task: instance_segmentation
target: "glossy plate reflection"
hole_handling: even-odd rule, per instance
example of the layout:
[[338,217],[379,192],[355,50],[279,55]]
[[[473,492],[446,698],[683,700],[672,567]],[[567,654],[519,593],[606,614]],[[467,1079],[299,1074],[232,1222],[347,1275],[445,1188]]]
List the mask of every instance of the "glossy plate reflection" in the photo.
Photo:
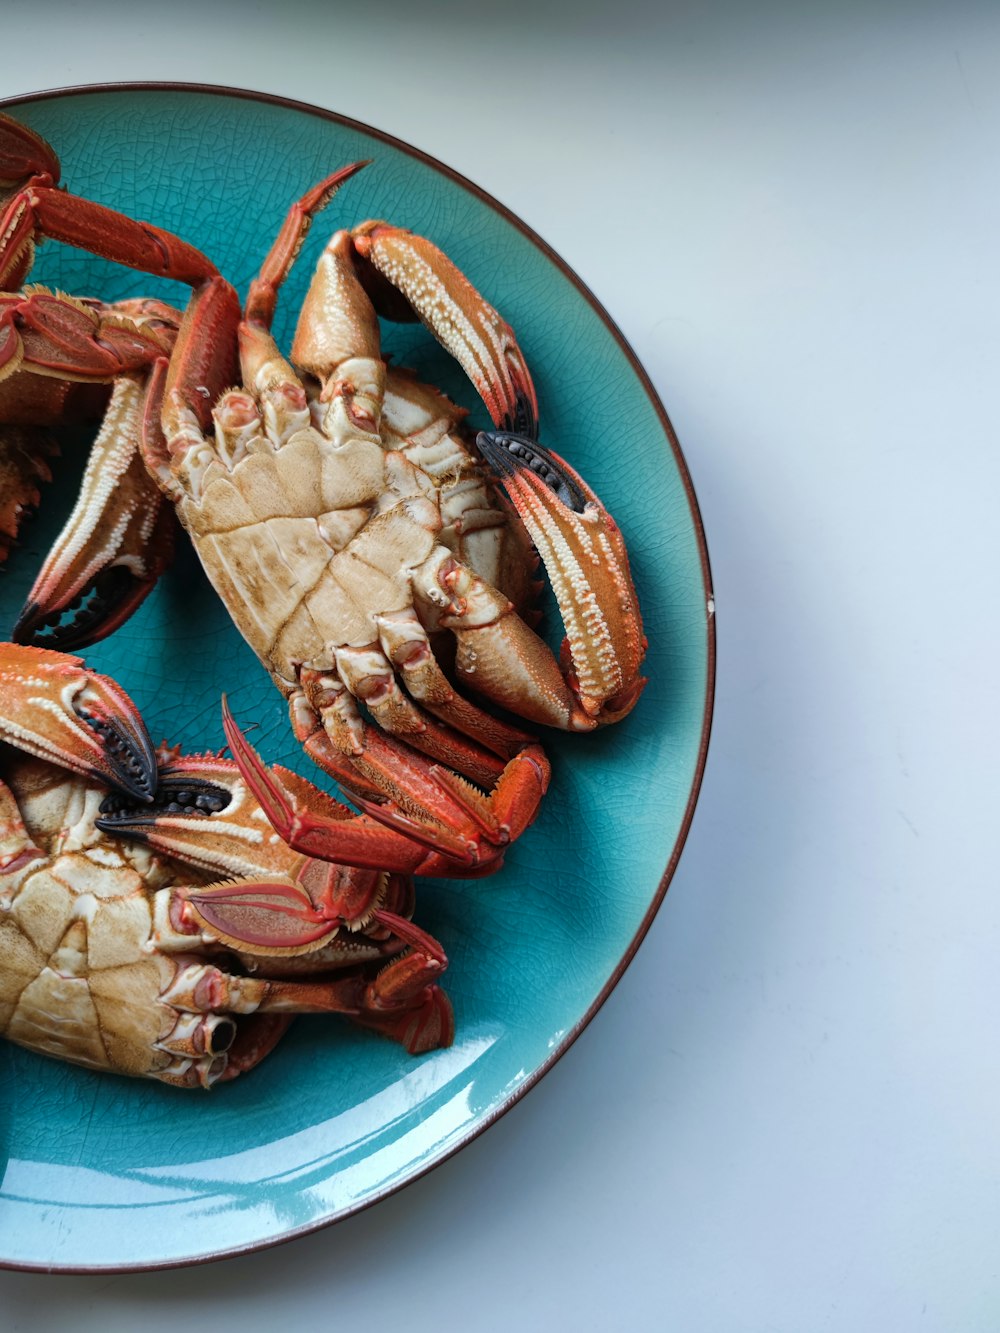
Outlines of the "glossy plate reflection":
[[[625,531],[650,643],[647,689],[637,710],[619,726],[585,737],[547,736],[555,777],[540,817],[494,878],[476,883],[425,882],[418,891],[418,920],[445,944],[458,1034],[454,1048],[418,1059],[333,1019],[300,1019],[279,1049],[250,1076],[205,1095],[68,1068],[5,1045],[0,1047],[0,1264],[67,1271],[148,1268],[193,1262],[277,1242],[344,1217],[415,1178],[485,1129],[563,1053],[611,990],[653,917],[680,852],[700,784],[711,712],[714,646],[707,558],[694,496],[668,421],[632,355],[592,297],[536,236],[475,187],[401,143],[326,113],[245,94],[188,88],[114,87],[3,103],[57,147],[69,189],[176,231],[205,251],[244,292],[291,200],[335,167],[363,156],[374,159],[316,225],[282,298],[276,330],[286,346],[311,267],[334,227],[380,216],[433,237],[514,324],[539,389],[543,441],[566,455],[588,479]],[[187,550],[131,623],[86,654],[93,667],[117,678],[143,710],[152,733],[195,750],[222,746],[219,699],[225,689],[264,757],[318,777],[289,736],[283,702],[238,637]],[[71,507],[84,440],[68,442],[59,476],[0,583],[0,612],[6,637],[40,561]],[[43,246],[31,278],[60,289],[115,299],[143,293],[184,302],[186,293],[55,244]],[[386,350],[471,407],[475,398],[460,373],[421,328],[387,329]]]

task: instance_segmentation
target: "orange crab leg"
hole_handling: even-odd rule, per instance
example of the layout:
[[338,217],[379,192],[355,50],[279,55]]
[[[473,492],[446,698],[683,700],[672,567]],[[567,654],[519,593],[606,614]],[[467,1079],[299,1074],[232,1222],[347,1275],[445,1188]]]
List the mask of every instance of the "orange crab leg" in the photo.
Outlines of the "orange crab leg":
[[[477,446],[497,473],[546,567],[566,629],[563,669],[565,688],[552,681],[553,724],[581,730],[619,720],[633,708],[647,681],[638,674],[647,646],[625,546],[620,530],[592,490],[565,461],[536,442],[509,432],[479,433]],[[481,626],[462,625],[460,615],[449,620],[460,640],[460,654],[474,651],[480,664],[479,679],[483,679],[482,656],[488,651],[496,659],[505,650],[529,672],[537,665],[538,655],[513,617],[506,615]],[[564,721],[557,716],[568,704]],[[486,639],[495,640],[487,651]]]
[[130,377],[118,380],[92,450],[76,506],[38,575],[12,632],[15,642],[45,646],[47,641],[65,651],[83,647],[111,633],[133,613],[171,562],[176,522],[174,514],[146,469],[138,447],[142,423],[144,387]]
[[[369,941],[375,908],[413,910],[412,882],[403,875],[391,876],[377,868],[359,868],[312,859],[293,850],[267,828],[258,804],[234,761],[218,756],[183,756],[161,751],[159,781],[154,801],[140,806],[116,795],[103,801],[97,826],[101,831],[143,841],[159,852],[215,875],[226,874],[226,883],[190,889],[185,910],[202,909],[201,923],[231,948],[278,949],[284,956],[303,951],[314,954],[317,946],[331,944],[340,924],[347,924],[351,948],[343,951],[347,962],[384,956],[379,948],[365,956],[358,942]],[[299,776],[281,769],[283,786],[292,800],[332,820],[353,818],[353,813]],[[189,935],[184,912],[170,926]]]
[[157,356],[168,355],[173,344],[174,330],[164,319],[137,320],[126,316],[117,307],[95,301],[81,300],[37,286],[18,293],[0,293],[0,380],[22,369],[36,375],[71,381],[109,381],[124,373],[144,371]]
[[[377,919],[408,952],[387,962],[371,979],[368,968],[356,969],[345,975],[302,980],[233,975],[211,965],[181,968],[177,981],[169,993],[170,1004],[183,1011],[262,1015],[277,1013],[343,1013],[362,1025],[403,1044],[412,1055],[450,1045],[454,1035],[454,1019],[450,1003],[437,983],[447,967],[447,957],[437,940],[409,921],[385,910],[376,914]],[[225,941],[244,956],[267,958],[284,950],[282,928],[272,943],[270,924],[259,925],[260,919],[280,912],[263,895],[279,886],[259,885],[262,897],[246,939],[239,930],[233,938],[231,920],[223,913]],[[175,891],[174,901],[196,908],[195,928],[216,934],[205,902],[214,894],[211,889]],[[190,1053],[181,1047],[168,1043],[180,1053]]]
[[[323,725],[312,709],[293,696],[290,709],[294,733],[310,757],[339,783],[351,800],[372,818],[412,840],[463,864],[466,876],[488,874],[502,863],[504,847],[519,837],[535,818],[550,777],[550,767],[541,747],[528,736],[511,754],[497,778],[489,780],[490,796],[486,796],[464,778],[375,727],[361,725],[360,737],[332,710],[325,711]],[[419,873],[445,875],[457,873],[446,859],[436,869],[422,868]]]
[[349,178],[371,163],[363,159],[340,169],[315,185],[291,207],[258,275],[252,282],[245,307],[245,318],[248,323],[258,324],[267,330],[271,327],[278,293],[300,252],[314,217],[327,206],[340,186]]
[[[224,701],[223,722],[229,747],[250,791],[284,841],[304,854],[366,867],[385,867],[397,873],[445,874],[449,865],[455,875],[463,872],[455,867],[459,862],[467,874],[475,853],[466,841],[450,835],[446,829],[419,829],[423,836],[417,842],[409,829],[402,834],[365,815],[351,817],[351,812],[342,806],[345,818],[318,817],[294,797],[265,766],[245,738]],[[352,799],[367,805],[353,790]]]
[[[157,359],[152,365],[148,379],[139,449],[148,470],[162,491],[172,502],[180,499],[183,493],[172,471],[189,447],[204,455],[204,433],[211,429],[213,405],[227,386],[237,379],[236,337],[241,317],[240,302],[234,289],[224,278],[216,277],[196,287],[185,310],[171,357]],[[193,430],[188,423],[193,416]]]
[[7,220],[14,230],[13,239],[16,247],[16,229],[30,227],[33,232],[88,251],[109,260],[143,272],[193,285],[218,272],[215,265],[195,247],[172,234],[151,224],[135,220],[115,210],[49,186],[34,186],[26,189],[8,205]]
[[[0,343],[11,356],[0,391],[15,384],[23,397],[4,406],[7,418],[46,416],[46,396],[35,389],[50,384],[56,392],[53,407],[66,408],[74,380],[115,381],[76,506],[36,580],[13,631],[16,642],[70,649],[85,646],[114,631],[145,598],[172,557],[174,520],[138,454],[144,388],[138,376],[153,358],[170,353],[180,315],[162,303],[145,301],[109,306],[36,289],[24,295],[0,297]],[[4,329],[12,336],[3,344]]]

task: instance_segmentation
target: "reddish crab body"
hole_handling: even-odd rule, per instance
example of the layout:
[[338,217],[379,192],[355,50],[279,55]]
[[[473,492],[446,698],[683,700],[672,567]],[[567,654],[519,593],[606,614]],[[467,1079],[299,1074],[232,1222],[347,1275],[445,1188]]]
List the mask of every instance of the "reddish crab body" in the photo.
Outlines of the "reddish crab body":
[[[585,731],[625,716],[641,694],[645,641],[622,535],[587,484],[563,461],[537,443],[537,398],[523,355],[508,324],[434,245],[399,228],[377,221],[333,234],[316,267],[287,360],[269,331],[278,293],[313,216],[363,163],[329,177],[294,206],[242,309],[199,319],[197,309],[224,294],[195,295],[172,362],[154,370],[152,396],[162,392],[163,439],[146,437],[146,462],[172,500],[209,577],[242,632],[289,701],[293,727],[307,749],[371,818],[367,825],[340,826],[329,841],[276,783],[257,782],[254,793],[292,843],[357,863],[436,874],[484,874],[501,864],[504,849],[533,819],[550,774],[538,742],[488,708],[493,703],[528,723]],[[424,389],[419,404],[382,358],[377,313],[397,313],[402,299],[468,371],[499,429],[471,440],[450,402]],[[235,326],[242,386],[218,395],[211,414],[184,371],[184,359],[204,327]],[[549,571],[567,631],[562,660],[557,660],[521,613],[533,565],[532,544]],[[496,494],[496,475],[506,488],[507,503]],[[229,742],[238,746],[238,731],[229,719]],[[258,768],[244,751],[249,781]]]

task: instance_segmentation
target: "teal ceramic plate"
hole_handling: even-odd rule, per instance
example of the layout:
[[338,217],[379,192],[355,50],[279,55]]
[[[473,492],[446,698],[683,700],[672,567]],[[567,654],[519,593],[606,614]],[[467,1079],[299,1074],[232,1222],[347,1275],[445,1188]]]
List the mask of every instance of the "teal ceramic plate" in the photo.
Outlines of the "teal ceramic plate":
[[[382,216],[429,235],[445,249],[514,324],[538,385],[545,441],[569,457],[614,512],[629,542],[649,638],[648,689],[625,723],[590,736],[548,738],[555,776],[541,814],[495,878],[474,883],[428,881],[419,891],[418,917],[445,945],[458,1034],[452,1049],[417,1059],[338,1020],[300,1019],[279,1049],[251,1075],[206,1094],[88,1073],[0,1044],[0,1264],[67,1271],[144,1269],[199,1261],[278,1242],[350,1215],[414,1179],[464,1145],[521,1097],[581,1033],[625,968],[662,899],[689,825],[705,759],[713,686],[712,604],[704,540],[690,481],[665,413],[631,352],[592,296],[535,234],[468,181],[396,140],[321,111],[231,90],[130,86],[50,94],[3,104],[57,147],[68,188],[179,232],[206,251],[244,292],[292,198],[340,164],[366,156],[374,164],[348,184],[316,226],[282,299],[278,332],[286,340],[313,261],[333,227]],[[219,699],[224,688],[266,757],[317,775],[289,739],[283,703],[227,621],[190,554],[185,554],[129,625],[87,654],[93,666],[118,678],[143,709],[151,730],[193,750],[222,745]],[[184,293],[57,244],[42,246],[32,278],[65,290],[117,298],[142,292],[184,301]],[[80,461],[70,448],[37,518],[0,581],[0,613],[6,633],[71,500]],[[472,406],[475,393],[417,325],[387,335],[393,355]]]

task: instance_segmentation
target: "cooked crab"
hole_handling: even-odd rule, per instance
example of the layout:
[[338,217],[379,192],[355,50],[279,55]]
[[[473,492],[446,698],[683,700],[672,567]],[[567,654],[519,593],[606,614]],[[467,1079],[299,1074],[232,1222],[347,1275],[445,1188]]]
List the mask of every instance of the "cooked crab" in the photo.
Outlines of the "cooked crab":
[[[0,644],[0,1033],[29,1048],[96,1069],[149,1077],[181,1086],[208,1085],[252,1068],[273,1048],[295,1013],[339,1012],[419,1053],[450,1043],[454,1031],[450,1005],[438,983],[447,961],[439,944],[408,919],[413,910],[413,883],[403,876],[347,868],[293,852],[271,829],[232,761],[153,749],[135,706],[115,683],[61,653]],[[303,804],[335,822],[347,812],[294,774],[281,771],[280,778]]]
[[[568,465],[536,442],[536,395],[523,356],[506,321],[432,243],[380,221],[336,233],[323,251],[301,312],[289,361],[281,354],[270,331],[278,291],[300,248],[311,218],[361,163],[324,181],[294,206],[241,312],[218,313],[222,292],[195,294],[171,363],[157,365],[151,396],[162,392],[163,439],[145,436],[146,461],[174,503],[211,580],[243,634],[290,702],[293,726],[311,754],[386,831],[370,836],[370,857],[387,866],[413,869],[413,840],[427,844],[437,873],[481,872],[500,863],[504,848],[533,818],[549,777],[541,747],[464,695],[468,687],[531,723],[584,731],[627,715],[641,693],[645,641],[622,535],[595,495]],[[469,372],[500,430],[479,436],[479,448],[499,472],[511,504],[499,503],[481,459],[458,432],[458,414],[438,395],[408,401],[382,357],[373,296],[391,314],[403,298]],[[231,321],[239,347],[241,387],[219,395],[212,412],[185,368],[206,327],[221,328]],[[551,575],[567,633],[561,663],[517,611],[531,567],[522,522]],[[443,638],[454,646],[457,688],[439,663],[436,647]]]
[[[196,287],[171,356],[156,360],[146,396],[142,449],[147,466],[170,498],[235,622],[288,698],[295,730],[313,756],[385,830],[372,834],[367,860],[410,869],[416,840],[438,856],[440,874],[499,865],[505,845],[531,822],[548,780],[548,761],[530,736],[465,697],[469,688],[531,723],[584,731],[626,715],[639,697],[645,642],[622,535],[591,490],[566,463],[537,443],[537,398],[522,354],[506,322],[431,242],[379,221],[335,233],[320,259],[300,317],[289,363],[269,332],[278,294],[313,217],[362,163],[329,176],[293,206],[241,312],[229,284],[213,279]],[[499,430],[479,435],[479,453],[461,436],[461,412],[441,396],[386,368],[372,299],[389,316],[404,310],[422,319],[471,375]],[[531,579],[530,537],[550,573],[567,632],[559,661],[521,615]],[[32,598],[18,624],[18,637],[31,638],[47,611]],[[500,473],[510,504],[498,501],[482,456]],[[439,658],[444,640],[452,646],[457,688]],[[225,392],[238,346],[240,388]],[[65,561],[57,552],[44,577],[60,578]],[[63,647],[72,622],[46,640]]]

